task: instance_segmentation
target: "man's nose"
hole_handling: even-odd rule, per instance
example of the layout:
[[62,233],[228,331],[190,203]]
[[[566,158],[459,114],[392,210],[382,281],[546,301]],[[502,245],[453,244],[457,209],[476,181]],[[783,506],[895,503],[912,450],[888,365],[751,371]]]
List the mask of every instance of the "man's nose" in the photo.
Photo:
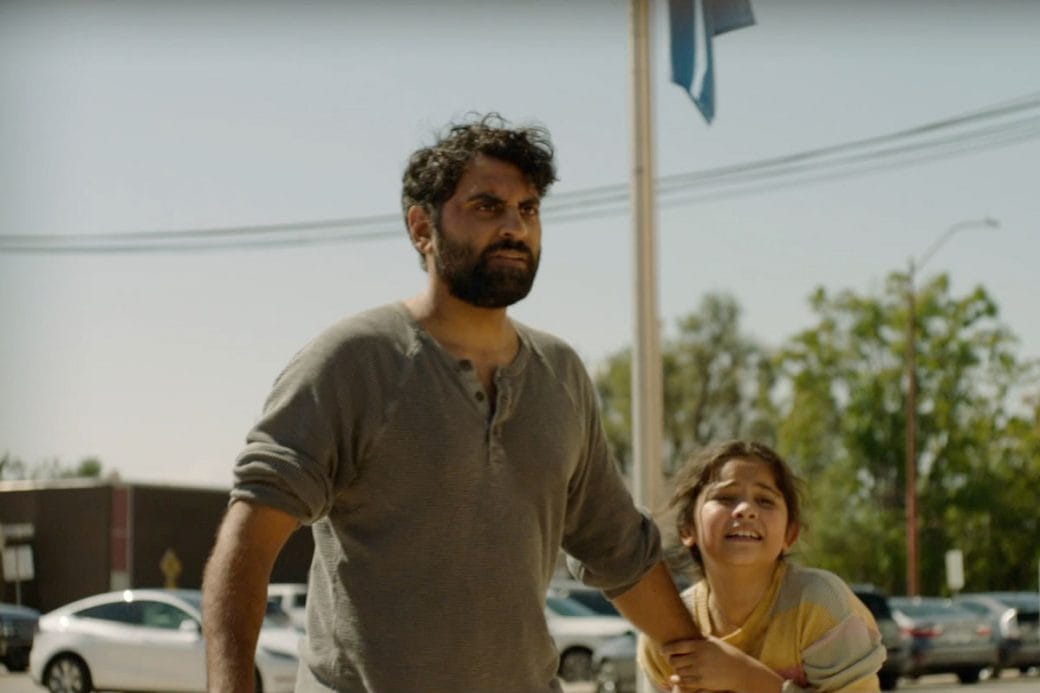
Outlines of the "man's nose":
[[499,230],[500,235],[507,237],[514,238],[527,236],[530,232],[529,225],[533,222],[525,218],[518,207],[509,207],[505,210]]

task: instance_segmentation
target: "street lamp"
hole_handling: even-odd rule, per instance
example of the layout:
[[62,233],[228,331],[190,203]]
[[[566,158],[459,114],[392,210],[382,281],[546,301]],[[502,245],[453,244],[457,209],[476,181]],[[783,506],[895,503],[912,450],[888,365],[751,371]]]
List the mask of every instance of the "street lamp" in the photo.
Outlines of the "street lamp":
[[906,490],[907,576],[907,594],[916,597],[919,593],[918,515],[917,490],[917,393],[916,362],[916,301],[915,274],[939,248],[957,232],[970,228],[999,228],[998,220],[987,217],[979,220],[965,220],[951,225],[916,261],[911,257],[908,264],[908,310],[906,352],[906,369],[907,387],[906,410],[907,425],[906,434]]

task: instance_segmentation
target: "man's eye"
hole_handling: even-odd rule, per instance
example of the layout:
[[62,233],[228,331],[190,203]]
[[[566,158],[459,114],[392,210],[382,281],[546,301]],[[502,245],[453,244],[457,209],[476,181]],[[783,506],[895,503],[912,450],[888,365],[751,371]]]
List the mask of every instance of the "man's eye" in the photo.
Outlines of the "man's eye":
[[528,217],[536,217],[539,213],[539,208],[536,206],[525,206],[520,209],[522,215]]

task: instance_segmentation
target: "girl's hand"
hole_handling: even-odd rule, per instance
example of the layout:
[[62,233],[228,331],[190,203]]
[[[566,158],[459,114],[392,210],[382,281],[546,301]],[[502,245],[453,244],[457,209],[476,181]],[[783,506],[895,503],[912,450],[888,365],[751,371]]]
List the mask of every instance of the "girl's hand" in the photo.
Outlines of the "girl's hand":
[[673,690],[692,693],[699,691],[754,691],[758,693],[779,693],[783,684],[783,679],[757,660],[718,638],[710,637],[703,639],[677,641],[665,645],[662,649],[675,672],[670,680]]

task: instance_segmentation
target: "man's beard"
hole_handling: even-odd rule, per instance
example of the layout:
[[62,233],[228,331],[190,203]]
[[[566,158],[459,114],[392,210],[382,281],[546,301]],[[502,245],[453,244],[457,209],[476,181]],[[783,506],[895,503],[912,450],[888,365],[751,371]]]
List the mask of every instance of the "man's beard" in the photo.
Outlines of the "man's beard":
[[[451,294],[461,300],[481,308],[502,308],[513,304],[526,297],[532,287],[540,259],[526,244],[520,241],[506,239],[487,246],[477,258],[473,249],[464,244],[451,241],[436,229],[437,249],[434,256],[435,265],[439,274],[445,281]],[[529,261],[526,267],[508,266],[490,267],[491,254],[504,250],[525,253]]]

